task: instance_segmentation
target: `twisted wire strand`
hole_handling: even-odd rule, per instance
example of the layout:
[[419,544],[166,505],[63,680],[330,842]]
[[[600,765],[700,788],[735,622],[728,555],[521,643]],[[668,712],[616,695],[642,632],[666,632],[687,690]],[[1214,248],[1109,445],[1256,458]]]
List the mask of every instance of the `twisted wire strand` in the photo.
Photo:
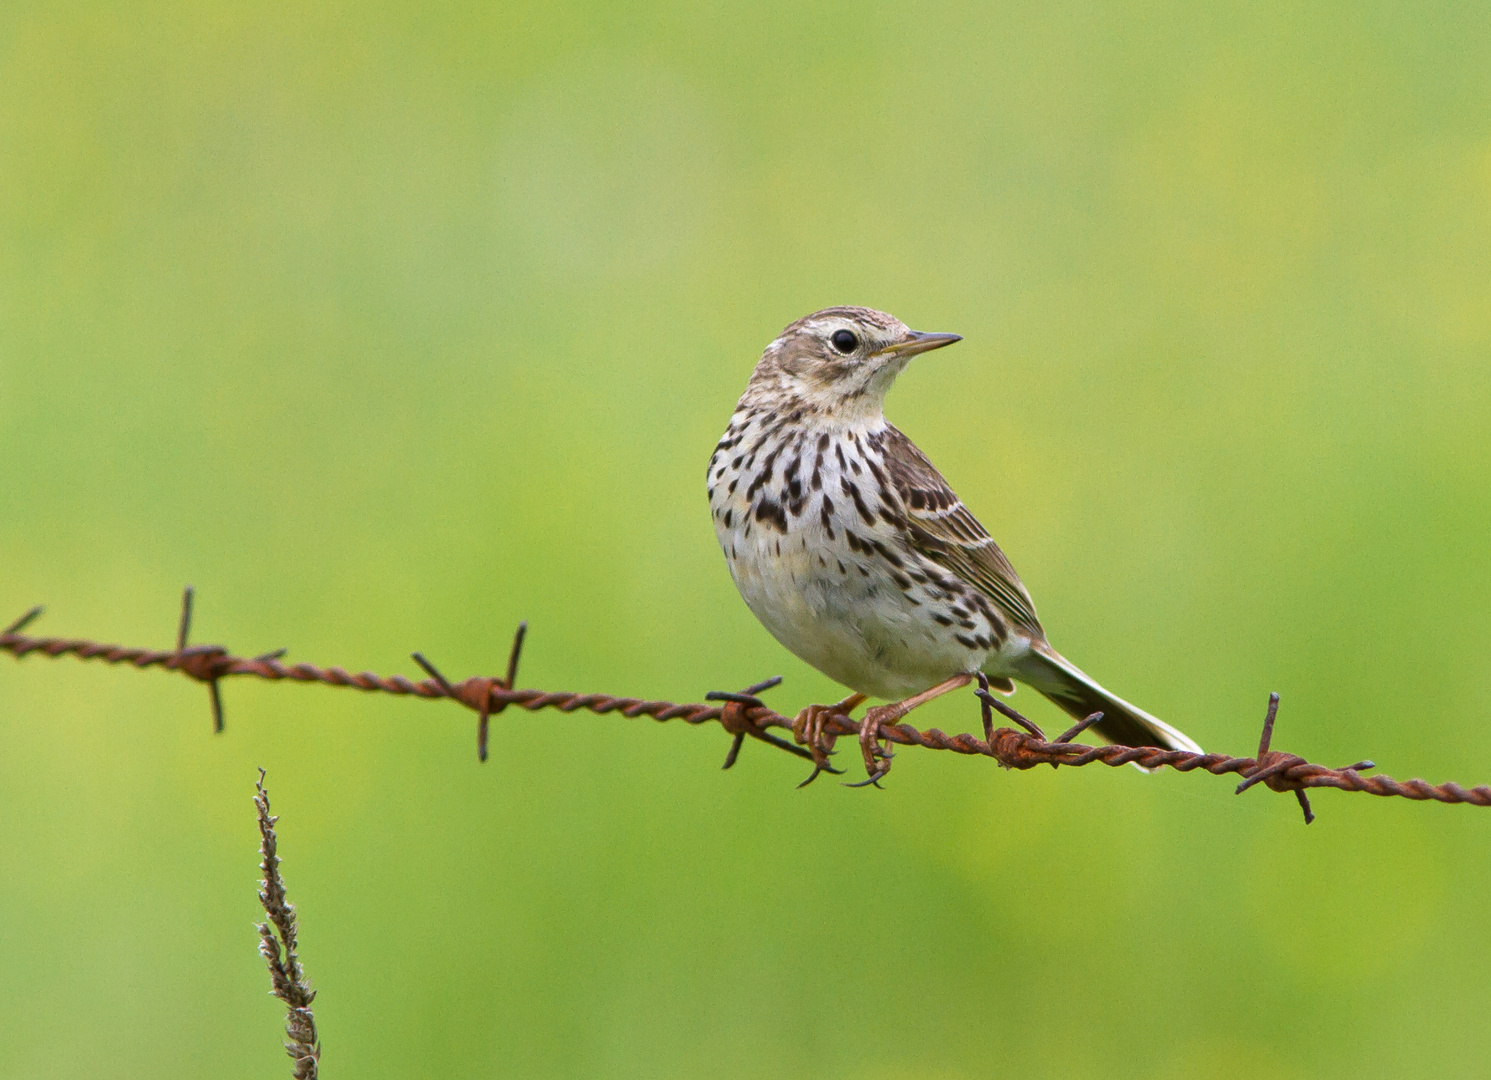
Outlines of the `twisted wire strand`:
[[[82,639],[30,637],[20,631],[40,612],[37,608],[0,634],[0,651],[21,659],[33,654],[177,671],[211,686],[217,715],[216,683],[225,678],[247,676],[273,681],[309,682],[429,700],[454,699],[482,717],[482,748],[485,752],[485,718],[512,706],[530,712],[550,709],[683,721],[693,726],[714,721],[739,739],[748,735],[798,753],[798,748],[766,733],[771,729],[791,729],[794,722],[747,695],[724,695],[742,699],[719,705],[669,702],[596,693],[560,692],[512,687],[523,630],[516,639],[507,679],[477,676],[452,685],[417,655],[434,677],[418,680],[302,663],[286,664],[275,653],[252,658],[231,655],[221,646],[185,646],[191,599],[187,592],[177,650],[134,648]],[[1045,738],[1010,728],[990,729],[987,740],[968,733],[948,734],[936,728],[920,730],[906,723],[880,723],[877,735],[886,742],[993,758],[1006,768],[1026,770],[1041,765],[1080,767],[1095,763],[1116,767],[1133,763],[1146,769],[1169,768],[1182,773],[1203,770],[1214,775],[1239,774],[1239,793],[1256,784],[1297,795],[1308,821],[1313,820],[1304,789],[1327,788],[1421,801],[1491,806],[1491,785],[1466,788],[1452,781],[1434,785],[1420,779],[1401,781],[1382,775],[1362,775],[1371,762],[1336,769],[1268,748],[1278,697],[1274,694],[1257,757],[1111,745],[1094,746]],[[837,713],[823,720],[823,732],[831,737],[860,735],[860,722]]]

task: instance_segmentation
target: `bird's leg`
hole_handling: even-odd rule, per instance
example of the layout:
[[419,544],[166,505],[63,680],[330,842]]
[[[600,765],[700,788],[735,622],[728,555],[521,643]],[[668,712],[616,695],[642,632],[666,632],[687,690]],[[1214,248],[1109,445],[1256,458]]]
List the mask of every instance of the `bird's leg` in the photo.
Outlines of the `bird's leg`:
[[831,717],[840,716],[847,719],[851,711],[866,700],[866,695],[855,693],[832,705],[813,704],[803,709],[794,720],[792,728],[796,742],[809,747],[813,755],[814,769],[810,776],[798,786],[805,787],[822,772],[840,773],[828,762],[838,735],[824,731],[825,722]]
[[867,711],[860,727],[859,741],[867,772],[867,779],[847,786],[860,787],[873,784],[878,787],[878,781],[888,773],[893,755],[886,746],[883,750],[879,744],[879,729],[881,724],[894,724],[916,708],[950,692],[968,685],[976,677],[970,673],[964,673],[952,677],[900,702],[874,707]]

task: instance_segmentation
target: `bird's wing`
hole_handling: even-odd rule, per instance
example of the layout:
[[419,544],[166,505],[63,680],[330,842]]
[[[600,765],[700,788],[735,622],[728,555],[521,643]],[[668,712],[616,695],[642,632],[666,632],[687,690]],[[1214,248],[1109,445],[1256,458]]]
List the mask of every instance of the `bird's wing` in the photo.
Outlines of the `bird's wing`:
[[1039,638],[1045,638],[1031,598],[1005,555],[928,459],[905,435],[889,423],[883,441],[885,467],[904,509],[908,523],[908,539],[913,548],[980,591],[999,606],[1018,627]]

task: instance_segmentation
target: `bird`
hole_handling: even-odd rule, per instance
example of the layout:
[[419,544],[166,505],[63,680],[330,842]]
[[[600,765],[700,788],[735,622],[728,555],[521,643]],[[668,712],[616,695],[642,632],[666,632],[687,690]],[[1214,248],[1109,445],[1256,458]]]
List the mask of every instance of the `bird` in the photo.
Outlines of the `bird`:
[[822,730],[829,717],[844,716],[872,696],[890,703],[868,709],[858,731],[869,784],[889,770],[889,749],[879,747],[878,726],[937,696],[979,680],[1005,694],[1027,684],[1078,720],[1102,712],[1092,730],[1110,743],[1201,752],[1189,736],[1108,691],[1052,647],[1028,591],[1002,550],[921,450],[884,416],[885,395],[914,357],[962,341],[960,334],[916,332],[895,317],[868,307],[829,307],[792,322],[765,348],[708,463],[707,488],[716,534],[734,583],[749,608],[780,645],[853,693],[837,704],[808,706],[792,722],[797,742],[811,747],[816,776],[827,766],[834,739]]

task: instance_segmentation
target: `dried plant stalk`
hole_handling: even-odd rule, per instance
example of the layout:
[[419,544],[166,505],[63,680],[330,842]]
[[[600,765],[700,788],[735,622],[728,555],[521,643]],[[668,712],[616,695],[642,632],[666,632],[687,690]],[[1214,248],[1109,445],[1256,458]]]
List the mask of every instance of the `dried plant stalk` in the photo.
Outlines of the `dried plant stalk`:
[[316,994],[308,985],[298,957],[295,909],[288,901],[284,882],[280,874],[275,825],[279,818],[270,815],[269,797],[264,786],[265,771],[260,769],[254,799],[261,838],[261,870],[264,875],[258,897],[269,919],[257,926],[260,937],[259,951],[267,963],[272,983],[272,994],[285,1002],[287,1009],[285,1049],[295,1063],[294,1080],[316,1080],[321,1052],[311,1006]]

